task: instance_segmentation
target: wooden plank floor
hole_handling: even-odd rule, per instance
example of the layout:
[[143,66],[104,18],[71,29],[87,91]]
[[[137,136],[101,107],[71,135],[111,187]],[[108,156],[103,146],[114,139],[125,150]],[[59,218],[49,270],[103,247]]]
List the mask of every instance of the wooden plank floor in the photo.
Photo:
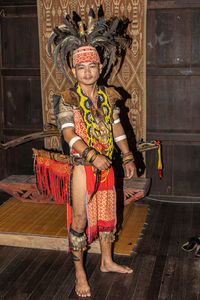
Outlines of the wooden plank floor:
[[[200,299],[200,258],[195,258],[194,252],[188,253],[181,250],[181,246],[187,238],[196,234],[200,235],[200,225],[199,221],[200,211],[200,204],[179,204],[155,203],[150,203],[150,212],[146,221],[148,224],[144,232],[143,238],[139,242],[135,250],[131,256],[121,256],[115,255],[115,260],[121,264],[126,264],[134,268],[134,273],[129,275],[117,274],[104,274],[99,271],[100,258],[100,254],[88,254],[86,258],[86,269],[89,282],[92,288],[92,295],[91,299],[100,300],[169,300],[187,300]],[[44,250],[0,246],[0,299],[10,299],[17,300],[30,299],[34,300],[41,299],[51,299],[55,300],[78,299],[74,291],[74,270],[70,255],[62,251]]]

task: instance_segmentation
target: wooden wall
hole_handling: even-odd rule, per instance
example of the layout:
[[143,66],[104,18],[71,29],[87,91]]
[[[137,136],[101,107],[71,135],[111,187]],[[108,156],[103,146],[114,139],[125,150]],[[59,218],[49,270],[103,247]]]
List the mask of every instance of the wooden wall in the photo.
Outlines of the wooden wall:
[[200,200],[200,129],[199,125],[200,107],[200,8],[200,0],[179,0],[175,1],[149,1],[147,26],[148,30],[147,37],[147,140],[155,139],[162,141],[163,159],[164,168],[162,181],[156,174],[157,158],[153,151],[147,154],[147,175],[152,178],[152,186],[150,196],[176,201],[182,198],[191,201]]
[[[22,136],[31,132],[42,130],[42,116],[40,78],[39,53],[38,28],[37,19],[37,12],[36,1],[1,1],[0,4],[0,58],[0,87],[1,91],[0,98],[0,139],[4,142],[17,137]],[[32,152],[31,148],[34,146],[42,146],[43,141],[31,142],[6,151],[0,150],[0,178],[4,177],[11,174],[28,174],[32,173]]]

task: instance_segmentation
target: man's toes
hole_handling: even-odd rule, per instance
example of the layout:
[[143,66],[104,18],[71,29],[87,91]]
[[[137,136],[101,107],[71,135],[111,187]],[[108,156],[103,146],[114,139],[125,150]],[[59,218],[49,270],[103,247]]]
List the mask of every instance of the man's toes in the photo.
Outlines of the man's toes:
[[75,290],[76,294],[80,297],[90,297],[91,295],[90,291],[86,291],[82,290],[84,291],[80,291],[76,289]]
[[89,291],[84,291],[84,294],[83,292],[82,297],[90,297],[91,295]]
[[128,267],[129,266],[124,266],[125,269],[127,273],[132,273],[133,271],[134,270]]
[[79,290],[75,289],[76,294],[80,297],[84,297],[83,292]]
[[86,295],[86,296],[90,297],[91,295],[90,291],[88,291]]
[[77,289],[75,289],[76,294],[80,297],[81,295]]
[[130,269],[129,268],[128,273],[133,273],[133,271],[134,270]]
[[130,273],[134,272],[133,271],[132,269],[128,268],[127,267],[127,272]]

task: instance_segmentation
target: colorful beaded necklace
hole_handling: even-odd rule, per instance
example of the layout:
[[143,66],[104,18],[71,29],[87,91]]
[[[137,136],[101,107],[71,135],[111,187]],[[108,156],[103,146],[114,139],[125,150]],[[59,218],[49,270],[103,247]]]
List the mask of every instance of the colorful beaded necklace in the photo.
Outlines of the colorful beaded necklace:
[[[104,126],[107,130],[106,141],[106,146],[105,143],[105,135],[103,139],[100,129],[99,131],[99,125],[94,116],[92,113],[93,109],[94,111],[94,106],[92,101],[84,92],[81,88],[78,82],[75,86],[77,94],[79,95],[80,107],[81,107],[83,119],[86,126],[86,130],[88,142],[88,145],[91,147],[97,148],[98,146],[97,140],[99,141],[98,142],[104,145],[103,154],[102,151],[103,150],[98,149],[101,154],[105,155],[111,159],[112,159],[113,147],[113,138],[111,120],[111,110],[110,105],[109,105],[107,96],[99,86],[98,89],[98,99],[97,104],[98,108],[102,108],[103,110],[104,116],[104,120],[102,121]],[[94,131],[96,136],[95,138],[94,133]]]

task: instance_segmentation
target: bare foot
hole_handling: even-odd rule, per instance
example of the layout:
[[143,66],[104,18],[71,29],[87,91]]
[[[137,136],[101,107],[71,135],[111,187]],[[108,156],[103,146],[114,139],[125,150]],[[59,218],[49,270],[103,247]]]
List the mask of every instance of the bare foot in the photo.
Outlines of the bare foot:
[[134,270],[124,265],[119,265],[112,261],[109,263],[102,263],[100,269],[103,272],[109,272],[126,273],[132,273],[133,271]]
[[80,297],[89,297],[91,296],[90,287],[89,287],[85,273],[81,273],[76,276],[76,283],[75,290],[76,294]]

